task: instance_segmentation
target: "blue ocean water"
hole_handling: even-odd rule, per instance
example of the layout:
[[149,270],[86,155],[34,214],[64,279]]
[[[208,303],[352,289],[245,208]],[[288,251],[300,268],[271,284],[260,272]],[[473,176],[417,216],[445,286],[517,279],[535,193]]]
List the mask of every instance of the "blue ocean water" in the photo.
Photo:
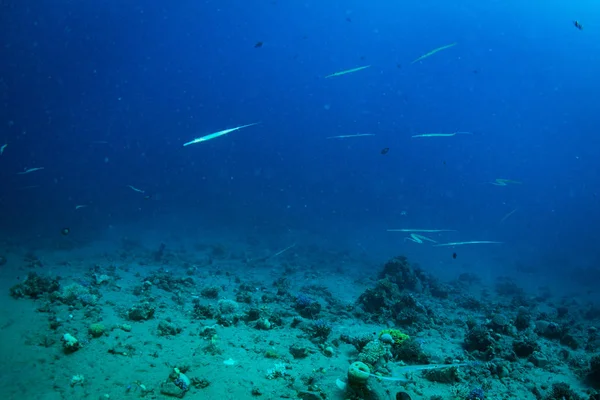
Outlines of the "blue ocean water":
[[[0,158],[0,217],[2,233],[7,240],[29,247],[64,240],[60,229],[69,228],[69,240],[88,243],[129,229],[139,235],[151,230],[157,243],[173,235],[188,237],[213,230],[230,241],[250,234],[268,237],[272,252],[295,243],[316,243],[325,248],[344,249],[376,262],[403,253],[432,270],[454,275],[462,271],[519,277],[524,287],[559,278],[577,291],[579,270],[597,279],[599,206],[597,80],[600,16],[593,2],[463,1],[459,2],[269,1],[86,2],[53,0],[0,2],[0,144],[7,144]],[[459,232],[428,235],[438,242],[497,241],[503,244],[433,247],[405,240],[408,234],[386,232],[392,228],[451,229]],[[203,143],[182,147],[186,142],[203,135],[256,122],[260,123]],[[368,69],[325,79],[325,75],[367,65]],[[459,132],[469,135],[416,138],[412,135]],[[457,44],[412,64],[420,56],[452,42]],[[366,133],[375,135],[332,140],[327,137]],[[497,179],[510,179],[507,185],[494,185]],[[30,168],[43,169],[19,175]]]

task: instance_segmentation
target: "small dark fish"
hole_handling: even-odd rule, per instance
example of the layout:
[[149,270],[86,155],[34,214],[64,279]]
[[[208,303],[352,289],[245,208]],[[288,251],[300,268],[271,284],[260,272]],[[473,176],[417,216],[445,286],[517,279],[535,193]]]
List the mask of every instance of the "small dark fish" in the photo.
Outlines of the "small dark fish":
[[400,69],[402,68],[402,65],[399,63],[397,63],[396,66],[399,70]]
[[346,17],[346,21],[348,22],[352,22],[352,19],[350,17]]
[[64,237],[65,236],[69,235],[70,231],[70,228],[64,227],[66,228],[61,229],[61,233]]
[[577,20],[573,21],[574,26],[578,29],[581,30],[583,29],[583,28],[582,24]]
[[259,48],[263,46],[263,42],[261,41],[257,42],[256,41],[256,45],[255,43],[254,48]]
[[411,398],[409,394],[405,392],[397,392],[395,397],[396,399],[397,400],[411,400]]
[[389,152],[389,148],[387,146],[385,149],[384,147],[381,151],[381,154],[384,155],[385,155]]
[[457,254],[455,253],[453,253],[452,256],[453,259],[456,259],[457,258]]

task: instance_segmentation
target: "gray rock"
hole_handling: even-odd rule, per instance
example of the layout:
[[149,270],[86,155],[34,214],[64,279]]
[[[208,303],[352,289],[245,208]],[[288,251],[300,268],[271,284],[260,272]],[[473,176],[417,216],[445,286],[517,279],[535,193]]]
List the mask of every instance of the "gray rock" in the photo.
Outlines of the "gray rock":
[[148,320],[154,317],[155,309],[149,302],[142,302],[132,307],[128,310],[127,315],[128,319],[134,321],[139,321]]
[[158,329],[157,328],[158,335],[163,336],[174,336],[180,333],[183,329],[171,322],[166,320],[164,320],[159,322]]
[[171,381],[167,381],[169,382],[163,382],[160,386],[160,393],[166,396],[179,398],[183,398],[185,396],[186,392],[179,387],[173,382]]
[[302,346],[298,344],[293,344],[289,349],[291,354],[294,358],[295,359],[300,359],[308,357],[310,354],[310,352],[308,348],[304,346]]
[[544,368],[550,364],[550,360],[547,357],[547,356],[542,353],[538,351],[535,351],[529,356],[528,361],[529,361],[536,366],[540,368]]

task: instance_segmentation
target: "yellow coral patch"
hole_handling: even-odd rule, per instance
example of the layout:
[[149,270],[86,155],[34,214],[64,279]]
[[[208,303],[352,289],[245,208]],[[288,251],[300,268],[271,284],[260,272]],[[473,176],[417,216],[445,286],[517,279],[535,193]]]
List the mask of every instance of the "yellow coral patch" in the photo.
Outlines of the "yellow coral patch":
[[379,337],[380,337],[385,334],[389,334],[393,338],[395,346],[396,345],[401,344],[404,340],[410,339],[410,336],[404,333],[397,329],[385,329],[380,332]]

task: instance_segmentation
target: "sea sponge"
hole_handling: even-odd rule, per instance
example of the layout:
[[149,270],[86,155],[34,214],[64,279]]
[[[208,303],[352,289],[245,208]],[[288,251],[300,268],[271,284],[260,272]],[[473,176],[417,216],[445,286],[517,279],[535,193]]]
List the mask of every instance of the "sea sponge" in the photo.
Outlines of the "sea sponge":
[[105,327],[103,324],[99,323],[93,323],[89,326],[88,330],[91,336],[95,338],[101,337],[104,333],[105,331]]
[[237,302],[229,299],[222,299],[218,301],[218,305],[219,311],[223,314],[230,314],[234,313],[238,310],[239,306]]
[[371,376],[370,369],[365,363],[357,361],[351,364],[348,369],[348,381],[350,385],[360,385],[358,386],[366,385],[368,378]]
[[393,339],[393,343],[394,345],[398,345],[405,341],[405,340],[410,339],[410,336],[404,333],[397,329],[385,329],[380,332],[379,336],[381,339],[381,336],[386,334],[390,335]]

